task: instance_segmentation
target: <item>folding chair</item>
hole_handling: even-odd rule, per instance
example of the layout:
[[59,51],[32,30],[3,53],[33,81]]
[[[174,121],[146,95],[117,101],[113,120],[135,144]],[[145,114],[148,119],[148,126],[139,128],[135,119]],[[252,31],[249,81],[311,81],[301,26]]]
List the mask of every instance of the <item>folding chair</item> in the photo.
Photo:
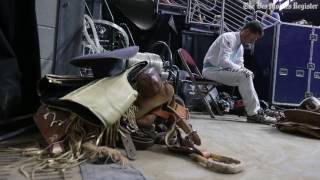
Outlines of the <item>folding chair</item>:
[[209,97],[212,102],[213,105],[219,115],[223,115],[223,114],[220,109],[215,100],[211,95],[209,92],[218,85],[218,83],[214,81],[210,80],[204,78],[198,68],[195,62],[191,56],[185,49],[182,48],[178,49],[178,53],[181,60],[183,66],[187,71],[193,84],[195,87],[196,94],[200,96],[202,101],[205,105],[211,117],[214,118],[214,114],[212,110],[211,106],[207,98],[205,97]]

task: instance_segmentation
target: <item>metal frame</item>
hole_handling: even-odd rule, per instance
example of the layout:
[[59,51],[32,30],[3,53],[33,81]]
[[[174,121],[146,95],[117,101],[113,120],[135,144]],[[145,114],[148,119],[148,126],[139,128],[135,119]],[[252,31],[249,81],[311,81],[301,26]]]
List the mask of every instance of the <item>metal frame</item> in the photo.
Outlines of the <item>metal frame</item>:
[[255,12],[255,19],[261,22],[262,25],[264,29],[275,26],[276,25],[281,23],[282,22],[278,19],[274,18],[274,17],[267,14],[259,10]]
[[110,27],[111,27],[116,30],[121,34],[124,39],[124,44],[125,42],[124,46],[127,47],[129,46],[129,38],[126,31],[120,26],[112,22],[104,20],[93,20],[95,24],[101,24],[106,25]]
[[[187,71],[189,75],[193,85],[195,86],[196,93],[200,96],[202,101],[206,107],[209,113],[212,118],[215,118],[212,108],[207,98],[208,95],[212,102],[214,107],[218,113],[219,115],[223,115],[223,114],[220,109],[214,98],[211,96],[210,91],[212,91],[218,84],[217,82],[210,80],[205,79],[202,75],[202,74],[199,70],[194,62],[193,68],[195,68],[195,73],[191,70],[187,61],[183,56],[183,51],[189,55],[192,58],[191,56],[185,49],[182,48],[178,49],[178,53],[183,66]],[[196,75],[199,76],[200,80],[198,80],[195,78],[195,74]],[[204,86],[204,90],[201,90],[200,85],[202,85]],[[213,87],[208,87],[208,86],[212,86]]]
[[200,25],[207,25],[215,27],[220,27],[220,34],[226,31],[238,31],[244,26],[247,21],[252,20],[256,20],[261,21],[264,28],[270,27],[280,22],[279,20],[261,11],[256,11],[254,7],[240,0],[227,1],[223,0],[188,0],[188,6],[187,10],[186,23]]
[[[309,93],[310,95],[311,91],[311,85],[312,71],[313,69],[309,67],[308,68],[308,85],[306,93]],[[311,42],[310,52],[308,53],[310,53],[309,60],[309,64],[312,64],[313,62],[314,46],[315,41],[314,41],[310,39],[309,39]],[[315,35],[315,30],[317,29],[313,27],[312,32],[310,35],[311,37],[311,35]]]

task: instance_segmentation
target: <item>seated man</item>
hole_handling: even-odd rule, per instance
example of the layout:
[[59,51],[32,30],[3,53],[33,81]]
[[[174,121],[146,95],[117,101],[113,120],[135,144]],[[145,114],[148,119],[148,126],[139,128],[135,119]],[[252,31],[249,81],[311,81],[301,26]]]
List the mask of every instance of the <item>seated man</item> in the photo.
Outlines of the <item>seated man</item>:
[[263,29],[261,25],[258,21],[251,21],[244,26],[240,32],[228,32],[221,35],[215,40],[208,50],[204,59],[203,69],[202,73],[205,78],[216,81],[223,84],[230,86],[237,86],[242,97],[248,117],[247,118],[247,122],[251,122],[264,123],[268,124],[276,121],[276,119],[265,115],[260,107],[259,100],[253,84],[253,73],[249,70],[244,67],[244,61],[243,56],[244,52],[243,45],[247,45],[253,43],[258,39],[263,36]]

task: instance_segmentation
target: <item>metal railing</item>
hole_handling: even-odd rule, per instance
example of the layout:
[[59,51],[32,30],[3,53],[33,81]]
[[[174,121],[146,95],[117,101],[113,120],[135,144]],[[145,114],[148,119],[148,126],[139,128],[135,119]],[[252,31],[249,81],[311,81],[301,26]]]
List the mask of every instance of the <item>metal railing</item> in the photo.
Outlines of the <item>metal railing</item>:
[[264,28],[269,27],[279,22],[279,20],[261,11],[256,11],[253,6],[240,0],[188,0],[188,8],[187,12],[186,23],[197,24],[201,24],[220,27],[220,33],[231,31],[239,31],[244,25],[246,23],[252,20],[257,20],[261,22]]
[[264,28],[265,29],[269,27],[273,26],[281,22],[280,20],[272,16],[268,15],[268,14],[261,11],[256,11],[256,20],[260,21]]

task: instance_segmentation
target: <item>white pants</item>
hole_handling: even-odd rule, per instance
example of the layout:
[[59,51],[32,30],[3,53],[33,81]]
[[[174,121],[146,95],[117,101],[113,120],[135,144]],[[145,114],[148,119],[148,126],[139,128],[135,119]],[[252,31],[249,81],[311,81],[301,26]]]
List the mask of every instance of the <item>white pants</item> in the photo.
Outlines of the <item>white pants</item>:
[[259,100],[253,84],[253,73],[250,71],[246,69],[224,69],[218,70],[217,68],[213,68],[209,67],[210,68],[204,68],[202,72],[203,75],[206,79],[213,80],[222,84],[230,86],[237,86],[242,97],[243,102],[247,113],[250,116],[257,114],[257,112],[260,108]]

